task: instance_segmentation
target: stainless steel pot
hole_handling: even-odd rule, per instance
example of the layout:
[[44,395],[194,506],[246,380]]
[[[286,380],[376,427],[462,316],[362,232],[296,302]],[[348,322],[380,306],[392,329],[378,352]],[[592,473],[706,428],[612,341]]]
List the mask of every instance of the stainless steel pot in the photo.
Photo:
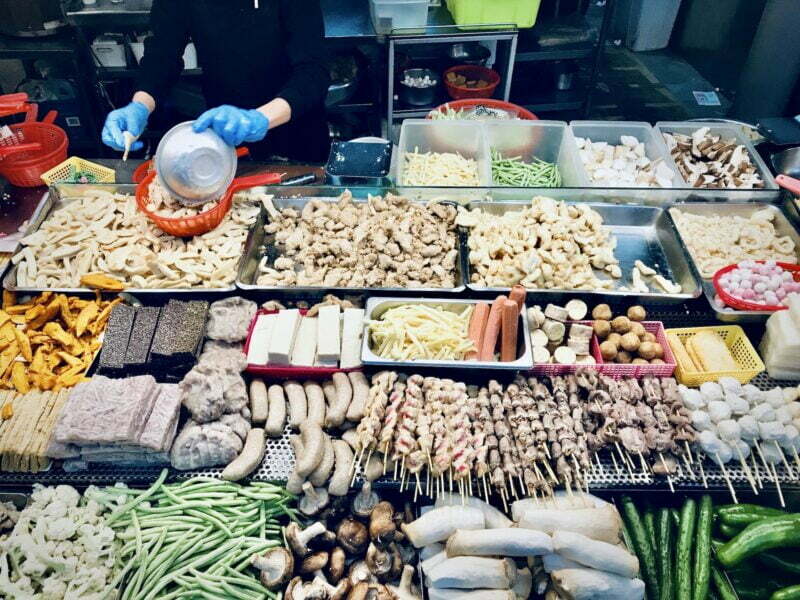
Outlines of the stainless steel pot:
[[66,24],[60,0],[0,0],[0,33],[11,36],[22,37],[36,37],[52,35]]

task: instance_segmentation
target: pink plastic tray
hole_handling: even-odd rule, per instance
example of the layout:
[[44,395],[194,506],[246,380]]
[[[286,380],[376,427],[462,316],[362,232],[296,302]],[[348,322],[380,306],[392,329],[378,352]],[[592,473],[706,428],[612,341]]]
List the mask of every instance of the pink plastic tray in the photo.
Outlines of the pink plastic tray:
[[642,324],[646,331],[655,334],[657,341],[663,348],[665,365],[642,365],[607,363],[603,361],[600,353],[599,340],[594,335],[591,342],[591,350],[600,364],[600,369],[603,374],[616,378],[627,377],[641,378],[648,375],[660,377],[671,377],[676,367],[676,361],[666,338],[663,323],[658,321],[643,321]]
[[[344,369],[329,367],[305,367],[259,365],[248,363],[246,371],[251,374],[274,379],[325,379],[337,372],[348,372],[361,370],[361,368]],[[271,310],[259,309],[253,319],[249,327],[244,349],[245,354],[247,355],[253,330],[259,315],[276,314],[277,310]],[[300,309],[300,314],[304,316],[308,310]]]
[[[593,333],[590,342],[590,353],[597,363],[593,365],[581,364],[571,365],[553,364],[549,363],[543,364],[534,364],[533,368],[530,373],[540,376],[561,376],[571,374],[584,369],[601,369],[602,361],[596,335]],[[592,326],[594,321],[568,321],[564,324],[568,326],[574,323]]]

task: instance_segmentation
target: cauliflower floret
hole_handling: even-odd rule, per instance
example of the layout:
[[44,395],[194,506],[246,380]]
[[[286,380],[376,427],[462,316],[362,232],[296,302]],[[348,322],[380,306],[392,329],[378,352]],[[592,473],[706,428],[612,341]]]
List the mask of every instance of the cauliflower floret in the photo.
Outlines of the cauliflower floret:
[[55,488],[55,498],[72,508],[77,507],[80,500],[80,495],[75,488],[67,485],[60,485]]
[[62,600],[64,597],[67,590],[67,586],[65,582],[59,579],[54,575],[53,575],[44,580],[41,592],[41,600]]
[[59,541],[66,540],[75,535],[78,525],[74,520],[66,517],[53,520],[48,523],[47,534],[48,539]]

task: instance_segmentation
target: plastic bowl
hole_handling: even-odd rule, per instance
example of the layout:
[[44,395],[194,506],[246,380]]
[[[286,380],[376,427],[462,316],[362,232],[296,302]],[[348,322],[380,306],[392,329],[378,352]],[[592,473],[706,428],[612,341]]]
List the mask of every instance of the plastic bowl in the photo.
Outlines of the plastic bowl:
[[171,196],[185,201],[186,205],[192,206],[221,198],[232,182],[236,173],[237,161],[235,149],[229,146],[215,133],[210,129],[196,134],[192,129],[192,122],[184,122],[170,129],[162,138],[157,149],[154,165],[160,184]]
[[[737,263],[722,268],[715,273],[712,279],[713,286],[717,294],[727,307],[743,311],[778,311],[788,309],[788,306],[780,305],[769,305],[752,302],[736,297],[727,292],[720,283],[720,279],[726,274],[738,268],[739,264]],[[775,263],[784,270],[791,273],[795,281],[800,281],[800,265],[781,262]],[[763,264],[764,260],[753,261]]]
[[490,99],[469,99],[457,100],[443,104],[431,110],[425,118],[429,120],[433,119],[433,114],[437,112],[445,113],[449,109],[467,112],[479,106],[504,111],[513,119],[526,120],[539,120],[535,114],[520,106],[515,104],[499,100]]
[[[443,80],[449,95],[455,100],[473,98],[491,98],[501,79],[498,73],[491,69],[477,65],[459,65],[446,70],[443,75]],[[463,76],[470,80],[484,80],[489,84],[485,87],[481,88],[471,88],[454,85],[447,79],[450,73]]]

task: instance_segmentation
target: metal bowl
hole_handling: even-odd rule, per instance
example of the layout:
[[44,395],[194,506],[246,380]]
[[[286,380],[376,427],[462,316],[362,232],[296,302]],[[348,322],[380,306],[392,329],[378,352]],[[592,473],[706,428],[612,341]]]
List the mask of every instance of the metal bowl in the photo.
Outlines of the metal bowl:
[[486,47],[476,42],[460,42],[448,46],[447,53],[449,58],[461,64],[484,65],[491,55],[491,51]]
[[[422,68],[404,69],[402,78],[399,83],[399,97],[402,102],[408,105],[415,106],[426,106],[431,105],[435,102],[440,81],[440,75],[431,69]],[[433,83],[433,85],[423,88],[414,87],[404,84],[405,77],[424,77],[428,76]]]
[[170,129],[162,138],[156,151],[155,166],[159,182],[168,193],[188,206],[201,204],[220,198],[231,184],[236,173],[237,161],[235,149],[227,145],[213,130],[209,129],[201,133],[195,133],[192,129],[192,122],[184,122]]

